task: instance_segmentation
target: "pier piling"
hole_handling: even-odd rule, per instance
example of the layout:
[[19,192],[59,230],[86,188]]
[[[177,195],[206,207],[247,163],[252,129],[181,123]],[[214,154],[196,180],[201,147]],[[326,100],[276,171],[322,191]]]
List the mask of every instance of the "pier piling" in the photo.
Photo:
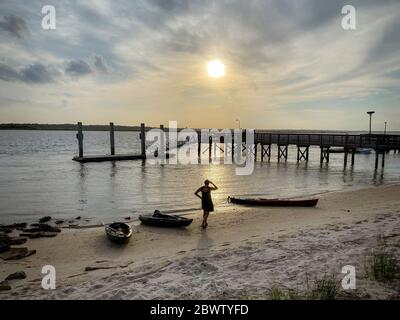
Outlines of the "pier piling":
[[111,155],[115,155],[115,149],[114,132],[114,123],[112,122],[110,122],[110,149]]
[[278,145],[278,162],[280,162],[282,158],[286,161],[287,161],[288,157],[288,145]]
[[141,140],[141,153],[142,157],[146,157],[146,147],[145,124],[143,123],[141,123],[141,132],[140,136]]
[[261,161],[263,161],[266,155],[268,157],[268,161],[270,161],[271,151],[271,145],[263,145],[262,143],[261,147],[262,145],[261,156]]
[[297,148],[297,162],[299,162],[303,160],[307,162],[308,162],[309,158],[309,146],[304,146],[298,145]]
[[197,133],[198,141],[198,157],[200,160],[201,156],[201,149],[202,137],[201,132],[199,132]]
[[211,136],[209,136],[209,159],[213,158],[212,157],[212,149],[213,137]]
[[160,159],[165,159],[166,145],[165,137],[164,132],[164,125],[161,124],[160,127],[161,132],[160,141],[160,148],[159,156],[162,158]]
[[78,122],[78,131],[77,135],[78,143],[79,153],[79,157],[83,157],[83,137],[82,126],[82,122]]

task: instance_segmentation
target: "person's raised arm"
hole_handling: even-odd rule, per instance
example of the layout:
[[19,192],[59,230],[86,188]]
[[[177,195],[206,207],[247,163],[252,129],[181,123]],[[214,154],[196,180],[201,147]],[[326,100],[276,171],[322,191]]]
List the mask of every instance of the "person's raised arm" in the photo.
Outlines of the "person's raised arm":
[[214,186],[210,189],[213,190],[218,190],[218,188],[214,183],[210,181],[210,185],[211,184]]
[[200,198],[201,200],[202,198],[199,194],[201,190],[201,188],[199,188],[199,190],[198,188],[194,194],[196,194],[194,195]]

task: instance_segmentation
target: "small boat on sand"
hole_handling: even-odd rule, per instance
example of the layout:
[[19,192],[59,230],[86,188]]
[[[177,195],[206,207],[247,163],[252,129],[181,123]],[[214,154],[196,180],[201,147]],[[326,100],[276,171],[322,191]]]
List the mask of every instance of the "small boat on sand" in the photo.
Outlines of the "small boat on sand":
[[286,199],[288,200],[280,199],[262,199],[264,198],[249,199],[251,198],[243,199],[231,197],[228,197],[228,202],[241,205],[256,206],[261,206],[284,207],[314,207],[318,204],[318,199],[296,200]]
[[187,227],[188,226],[192,223],[193,219],[190,219],[179,216],[173,215],[169,215],[161,214],[157,209],[153,215],[143,215],[139,216],[139,220],[144,224],[149,226],[153,226],[171,228]]
[[129,242],[130,239],[132,235],[132,227],[125,223],[115,222],[117,223],[113,223],[105,225],[105,231],[108,238],[112,241],[119,244],[123,244]]

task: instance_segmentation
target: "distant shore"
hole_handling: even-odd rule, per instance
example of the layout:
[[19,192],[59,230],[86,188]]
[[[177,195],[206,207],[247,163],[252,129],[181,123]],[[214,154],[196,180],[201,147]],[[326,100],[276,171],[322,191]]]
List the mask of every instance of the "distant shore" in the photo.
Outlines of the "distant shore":
[[[23,124],[9,123],[7,124],[0,124],[0,130],[32,130],[55,131],[77,131],[77,124],[31,124],[25,123]],[[83,125],[83,130],[88,131],[109,131],[109,125]],[[140,126],[125,126],[115,125],[114,128],[115,131],[140,131]]]
[[[25,299],[192,299],[233,299],[237,298],[268,299],[280,292],[306,292],[309,283],[326,275],[333,275],[340,280],[343,276],[340,269],[347,264],[355,266],[357,273],[357,289],[348,291],[338,288],[338,299],[399,299],[399,282],[382,282],[369,278],[366,268],[366,257],[378,251],[383,242],[399,259],[400,253],[400,185],[387,185],[359,190],[329,193],[321,196],[317,208],[253,208],[236,206],[222,209],[210,217],[209,227],[205,232],[200,229],[201,212],[193,214],[194,223],[186,229],[181,230],[152,228],[139,225],[134,227],[134,235],[127,247],[119,247],[109,242],[105,236],[103,228],[76,230],[64,230],[55,238],[32,239],[24,246],[38,250],[36,254],[19,260],[2,262],[0,266],[0,277],[4,278],[12,272],[23,271],[27,273],[27,279],[10,281],[12,289],[1,293],[0,298]],[[46,291],[41,288],[41,266],[52,264],[57,270],[57,290]]]
[[[27,123],[0,123],[0,130],[27,130],[60,131],[77,131],[77,124],[49,124]],[[263,131],[277,133],[281,132],[304,133],[340,133],[347,134],[345,133],[367,134],[367,131],[349,130],[323,130],[289,129],[261,129],[259,128],[254,130]],[[87,125],[83,124],[83,131],[109,131],[110,128],[109,125]],[[114,125],[114,131],[128,131],[139,132],[141,128],[138,126],[134,126]],[[387,134],[400,134],[400,131],[388,131]],[[146,126],[146,130],[148,130],[157,127]],[[378,134],[383,133],[380,131],[373,132],[373,134]],[[192,128],[196,130],[201,130],[201,128]],[[167,125],[164,129],[168,130]],[[178,130],[185,129],[183,128],[178,128]]]

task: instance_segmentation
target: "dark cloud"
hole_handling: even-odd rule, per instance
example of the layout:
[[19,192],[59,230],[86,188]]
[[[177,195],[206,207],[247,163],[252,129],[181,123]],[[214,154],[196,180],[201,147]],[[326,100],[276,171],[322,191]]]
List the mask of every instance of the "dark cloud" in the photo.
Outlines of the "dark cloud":
[[42,64],[38,63],[29,66],[25,68],[20,71],[20,75],[21,81],[28,83],[44,84],[53,82],[58,75],[59,75],[59,71],[54,68],[46,66]]
[[16,81],[33,84],[44,84],[54,82],[59,73],[57,69],[38,63],[33,64],[29,66],[25,67],[20,70],[17,70],[2,63],[0,63],[0,79],[2,80],[11,82]]
[[0,63],[0,79],[6,81],[18,81],[20,78],[20,76],[18,72],[12,68],[2,63]]
[[73,76],[84,76],[92,73],[92,70],[88,63],[82,60],[74,60],[69,62],[65,70],[66,74]]
[[149,0],[149,2],[159,8],[168,12],[180,11],[185,10],[187,9],[189,5],[188,0]]
[[28,34],[30,34],[29,33],[25,20],[19,17],[12,15],[10,16],[4,16],[2,21],[0,21],[0,29],[7,32],[8,33],[13,36],[18,38],[22,38]]
[[96,55],[94,58],[94,65],[97,71],[99,71],[103,73],[109,73],[108,68],[105,61],[103,57],[99,56]]

